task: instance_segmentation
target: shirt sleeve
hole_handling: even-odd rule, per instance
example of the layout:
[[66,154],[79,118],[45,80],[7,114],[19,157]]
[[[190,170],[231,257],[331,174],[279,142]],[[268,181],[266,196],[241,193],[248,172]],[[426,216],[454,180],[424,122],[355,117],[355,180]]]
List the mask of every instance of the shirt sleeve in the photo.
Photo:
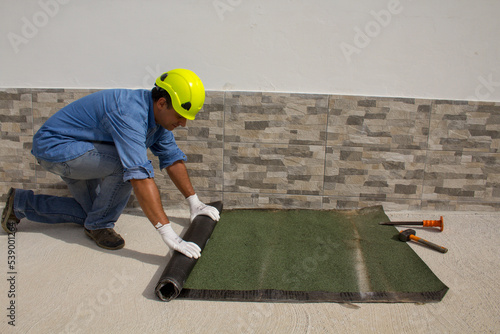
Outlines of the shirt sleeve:
[[175,162],[180,160],[187,161],[187,158],[183,151],[177,146],[174,136],[172,132],[164,129],[163,133],[159,138],[150,148],[151,152],[158,157],[160,165],[161,170],[171,165]]
[[133,117],[134,113],[123,113],[116,110],[107,113],[106,117],[103,120],[103,125],[110,134],[116,147],[122,164],[124,169],[124,182],[133,179],[145,179],[154,177],[154,170],[151,162],[147,156],[146,140],[147,122],[147,118],[141,120],[140,113]]

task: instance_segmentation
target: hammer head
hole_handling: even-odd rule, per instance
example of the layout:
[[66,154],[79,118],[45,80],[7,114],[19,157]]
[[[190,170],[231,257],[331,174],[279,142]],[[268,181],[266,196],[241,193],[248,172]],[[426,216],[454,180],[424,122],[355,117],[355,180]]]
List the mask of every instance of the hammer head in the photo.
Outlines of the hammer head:
[[410,236],[416,234],[416,231],[412,229],[407,229],[405,230],[400,232],[399,235],[399,240],[402,241],[406,242],[410,240]]

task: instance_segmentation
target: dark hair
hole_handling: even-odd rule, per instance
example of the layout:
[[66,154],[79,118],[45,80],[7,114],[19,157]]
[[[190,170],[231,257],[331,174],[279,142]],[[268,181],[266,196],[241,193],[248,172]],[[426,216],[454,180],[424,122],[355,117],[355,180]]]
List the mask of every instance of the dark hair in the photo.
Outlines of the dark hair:
[[171,98],[168,92],[165,90],[157,86],[156,86],[151,89],[152,94],[152,97],[154,102],[158,101],[161,97],[165,98],[166,99],[167,107],[168,109],[172,108],[172,103]]

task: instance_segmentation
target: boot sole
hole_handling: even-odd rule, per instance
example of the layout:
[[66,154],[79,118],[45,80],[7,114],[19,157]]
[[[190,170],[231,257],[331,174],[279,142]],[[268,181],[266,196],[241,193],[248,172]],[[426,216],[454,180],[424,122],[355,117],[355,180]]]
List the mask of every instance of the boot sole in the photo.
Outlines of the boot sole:
[[14,229],[12,230],[8,228],[8,221],[13,211],[13,198],[12,194],[14,193],[14,189],[10,188],[7,195],[7,201],[4,209],[2,215],[2,219],[1,223],[2,227],[6,233],[11,234],[16,232],[17,230],[17,224],[19,224],[19,221],[15,222]]
[[124,247],[125,243],[124,243],[120,245],[115,247],[111,247],[100,244],[86,228],[84,228],[86,235],[90,237],[99,247],[110,250],[116,250],[121,249]]

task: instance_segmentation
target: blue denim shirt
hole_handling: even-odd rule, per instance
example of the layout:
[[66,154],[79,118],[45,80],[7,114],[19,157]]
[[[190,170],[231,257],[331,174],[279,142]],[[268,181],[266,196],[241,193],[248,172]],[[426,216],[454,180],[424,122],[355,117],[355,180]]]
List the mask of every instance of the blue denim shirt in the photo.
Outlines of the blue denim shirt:
[[153,166],[147,156],[148,147],[159,159],[161,170],[179,160],[187,160],[185,155],[178,147],[172,133],[155,123],[151,91],[144,90],[110,89],[97,92],[82,98],[66,106],[50,117],[34,136],[32,154],[39,159],[51,162],[62,162],[74,159],[93,149],[93,142],[112,142],[116,147],[124,169],[124,182],[133,179],[143,179],[154,176]]

